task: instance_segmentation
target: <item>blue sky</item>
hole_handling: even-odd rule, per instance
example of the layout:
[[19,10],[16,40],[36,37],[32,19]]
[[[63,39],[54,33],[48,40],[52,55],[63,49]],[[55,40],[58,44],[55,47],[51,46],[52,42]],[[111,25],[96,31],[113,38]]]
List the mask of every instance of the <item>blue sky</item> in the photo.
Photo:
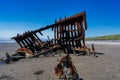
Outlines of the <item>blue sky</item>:
[[[104,35],[115,34],[120,34],[120,1],[118,0],[0,0],[0,39],[9,39],[14,36],[18,33],[22,34],[24,32],[30,30],[35,30],[50,24],[53,24],[55,20],[55,19],[59,19],[60,17],[64,18],[64,16],[66,16],[68,17],[77,13],[79,13],[83,11],[86,11],[87,15],[88,30],[86,32],[86,37],[100,36]],[[47,31],[43,32],[45,34],[44,38],[47,35],[52,35],[51,29]]]

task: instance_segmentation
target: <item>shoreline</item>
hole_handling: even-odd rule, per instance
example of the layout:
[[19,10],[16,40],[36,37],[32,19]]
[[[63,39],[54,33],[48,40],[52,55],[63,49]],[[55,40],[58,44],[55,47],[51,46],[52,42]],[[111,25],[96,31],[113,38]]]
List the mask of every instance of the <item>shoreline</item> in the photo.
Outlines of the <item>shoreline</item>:
[[[120,46],[112,45],[108,45],[104,44],[100,45],[101,44],[95,44],[96,52],[98,52],[97,57],[93,57],[93,55],[89,56],[85,55],[86,56],[76,56],[72,54],[70,55],[72,59],[72,61],[76,68],[79,76],[85,80],[120,80]],[[1,62],[0,71],[0,77],[1,79],[4,78],[3,80],[9,80],[7,79],[18,80],[37,80],[36,75],[33,74],[38,71],[43,71],[43,73],[38,75],[39,80],[50,80],[51,77],[51,80],[57,80],[55,79],[56,77],[54,71],[54,69],[58,62],[57,60],[61,58],[61,57],[65,55],[60,56],[56,56],[52,57],[53,56],[47,57],[32,58],[26,59],[22,59],[16,62],[14,62],[10,64],[5,65],[2,63]],[[15,50],[20,46],[16,43],[12,44],[7,43],[4,43],[0,44],[0,56],[4,56],[6,51],[7,51],[12,54],[13,52],[14,54]],[[91,46],[86,41],[86,45]],[[57,53],[61,53],[63,52],[59,52]],[[93,42],[95,42],[94,40]]]
[[120,41],[85,41],[87,45],[88,44],[95,44],[108,45],[120,45]]

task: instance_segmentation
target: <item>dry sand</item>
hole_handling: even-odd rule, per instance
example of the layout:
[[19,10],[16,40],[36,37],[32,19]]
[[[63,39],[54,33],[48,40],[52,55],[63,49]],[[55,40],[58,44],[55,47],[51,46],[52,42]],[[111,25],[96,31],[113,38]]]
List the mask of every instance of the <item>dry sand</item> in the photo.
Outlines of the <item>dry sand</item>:
[[[95,43],[96,52],[100,53],[96,55],[99,57],[87,56],[76,56],[72,54],[71,55],[73,63],[75,66],[77,70],[80,77],[81,78],[83,78],[83,80],[120,80],[120,45],[116,45],[100,44]],[[57,59],[60,58],[57,54],[56,57],[44,57],[28,59],[23,59],[13,63],[5,65],[0,65],[0,80],[55,80],[54,67],[58,64]],[[19,46],[16,44],[0,44],[0,56],[4,56],[6,51],[10,53],[14,53],[14,52]],[[86,46],[90,47],[91,42]],[[38,72],[38,75],[33,74],[36,72]]]

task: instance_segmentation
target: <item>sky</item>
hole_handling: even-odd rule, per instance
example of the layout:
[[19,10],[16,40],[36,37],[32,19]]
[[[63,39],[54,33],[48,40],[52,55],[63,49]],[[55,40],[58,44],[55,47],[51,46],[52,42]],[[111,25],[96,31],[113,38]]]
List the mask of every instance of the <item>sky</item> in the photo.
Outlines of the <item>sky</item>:
[[[68,17],[81,12],[84,11],[86,11],[87,21],[88,25],[88,29],[86,32],[86,37],[90,37],[106,35],[115,34],[120,34],[120,1],[118,0],[0,0],[0,39],[9,39],[19,33],[20,34],[24,33],[25,31],[32,30],[36,30],[47,25],[53,24],[55,21],[55,19],[59,20],[61,18],[59,17],[64,18],[64,16]],[[51,39],[53,37],[53,33],[51,30],[47,30],[42,33],[46,35],[44,37],[47,35],[51,35]]]

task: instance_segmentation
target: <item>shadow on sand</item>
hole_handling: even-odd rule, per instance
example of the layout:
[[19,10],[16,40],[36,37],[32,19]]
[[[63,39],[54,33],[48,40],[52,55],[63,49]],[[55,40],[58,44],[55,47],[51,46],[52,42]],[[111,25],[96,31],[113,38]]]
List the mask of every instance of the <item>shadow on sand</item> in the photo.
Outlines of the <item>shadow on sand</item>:
[[95,52],[96,55],[104,55],[106,53]]
[[96,51],[94,56],[92,52],[90,53],[95,57],[99,57],[100,55],[104,55],[106,53],[97,52]]

